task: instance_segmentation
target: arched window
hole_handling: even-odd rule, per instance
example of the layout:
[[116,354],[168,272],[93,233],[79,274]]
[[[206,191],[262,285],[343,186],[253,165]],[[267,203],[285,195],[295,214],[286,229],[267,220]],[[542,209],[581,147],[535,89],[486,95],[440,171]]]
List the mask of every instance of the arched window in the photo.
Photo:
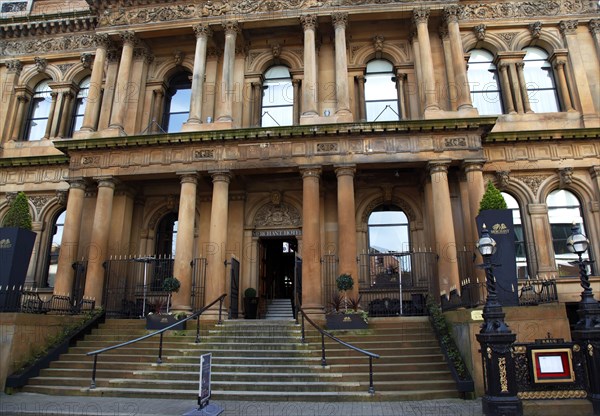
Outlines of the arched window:
[[50,238],[50,247],[48,251],[48,259],[47,276],[46,281],[42,283],[42,286],[54,287],[54,284],[56,276],[58,261],[61,245],[66,215],[66,211],[62,211],[56,218],[52,226]]
[[24,140],[30,141],[42,139],[45,135],[51,104],[51,93],[52,91],[49,85],[49,80],[43,80],[35,87],[33,96],[31,102],[24,132]]
[[[580,201],[573,193],[567,190],[555,190],[549,194],[546,200],[556,264],[560,276],[578,276],[578,267],[570,264],[570,262],[577,259],[577,255],[569,251],[566,244],[567,239],[572,233],[571,229],[573,222],[579,224],[581,233],[586,235],[582,214]],[[587,260],[589,257],[589,251],[585,252],[582,257]]]
[[392,63],[386,60],[377,59],[371,61],[367,64],[365,76],[365,95],[366,115],[367,121],[394,121],[400,119],[399,112],[398,98]]
[[470,52],[468,64],[468,78],[473,106],[476,107],[481,115],[494,115],[503,113],[500,89],[497,70],[493,62],[494,58],[489,51],[481,49],[475,49]]
[[269,68],[264,75],[262,102],[261,127],[283,126],[293,125],[293,114],[294,92],[290,73],[288,68],[280,65]]
[[176,213],[170,213],[163,217],[158,226],[156,236],[156,241],[155,254],[159,256],[166,256],[171,257],[175,256],[175,250],[176,238],[178,223],[178,217]]
[[70,136],[76,131],[80,129],[83,123],[85,108],[87,102],[87,98],[89,91],[91,78],[88,76],[81,81],[79,85],[79,89],[75,103],[74,111],[73,112]]
[[191,97],[191,74],[188,72],[181,72],[171,78],[165,97],[162,126],[163,130],[170,133],[180,132],[184,123],[188,120],[189,116]]
[[535,112],[558,112],[560,108],[551,64],[548,60],[548,54],[542,49],[535,47],[527,47],[523,49],[526,53],[524,60],[524,75],[531,109]]
[[520,280],[531,276],[531,273],[528,267],[527,256],[528,255],[525,235],[521,215],[519,202],[511,195],[502,191],[502,195],[508,207],[512,212],[515,237],[515,248],[517,272],[517,276]]

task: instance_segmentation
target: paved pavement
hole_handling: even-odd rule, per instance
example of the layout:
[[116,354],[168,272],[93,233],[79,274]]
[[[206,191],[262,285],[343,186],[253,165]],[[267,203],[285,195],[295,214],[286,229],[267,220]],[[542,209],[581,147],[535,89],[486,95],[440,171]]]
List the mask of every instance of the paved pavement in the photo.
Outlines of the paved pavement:
[[[481,400],[446,399],[446,400],[389,402],[386,401],[322,403],[288,402],[211,401],[211,405],[218,405],[225,410],[220,416],[481,416]],[[41,416],[64,415],[74,416],[78,415],[93,416],[166,416],[175,415],[180,416],[196,407],[196,403],[192,401],[168,399],[153,399],[73,396],[52,396],[30,393],[17,393],[9,395],[0,392],[0,415],[37,415]]]

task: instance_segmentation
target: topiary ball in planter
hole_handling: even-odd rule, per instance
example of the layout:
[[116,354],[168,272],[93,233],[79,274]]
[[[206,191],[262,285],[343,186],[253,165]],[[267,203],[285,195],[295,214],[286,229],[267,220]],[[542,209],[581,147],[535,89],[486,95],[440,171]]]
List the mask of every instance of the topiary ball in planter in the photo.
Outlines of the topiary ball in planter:
[[352,289],[353,287],[353,279],[351,275],[349,274],[340,274],[336,279],[336,285],[339,291],[347,291]]

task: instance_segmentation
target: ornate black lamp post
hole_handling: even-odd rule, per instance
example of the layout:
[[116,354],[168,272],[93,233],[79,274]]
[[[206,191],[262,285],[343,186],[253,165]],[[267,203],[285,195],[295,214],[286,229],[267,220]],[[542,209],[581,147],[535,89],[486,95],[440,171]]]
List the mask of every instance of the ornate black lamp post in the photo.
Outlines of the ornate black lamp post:
[[482,266],[485,271],[486,278],[487,296],[483,312],[484,323],[482,324],[480,332],[476,337],[481,346],[485,393],[482,400],[482,411],[487,416],[512,416],[523,415],[522,404],[517,395],[517,386],[514,360],[512,356],[512,346],[516,338],[504,321],[505,315],[499,302],[496,291],[496,284],[491,257],[496,252],[496,241],[491,237],[484,223],[477,247],[483,258],[484,262]]
[[579,276],[583,290],[581,295],[581,299],[578,310],[579,319],[572,334],[574,341],[582,345],[585,351],[589,384],[588,397],[592,402],[595,415],[600,415],[600,305],[594,298],[586,268],[592,262],[588,260],[583,260],[582,256],[588,249],[589,245],[589,241],[580,231],[579,226],[574,223],[572,229],[572,234],[567,240],[567,247],[569,251],[578,255],[578,260],[571,263],[579,266]]

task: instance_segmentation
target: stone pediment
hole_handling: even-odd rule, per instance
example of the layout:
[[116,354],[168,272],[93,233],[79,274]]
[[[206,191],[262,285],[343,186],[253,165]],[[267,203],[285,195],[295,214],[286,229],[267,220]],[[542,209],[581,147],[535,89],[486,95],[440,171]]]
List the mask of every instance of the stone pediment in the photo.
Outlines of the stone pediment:
[[254,228],[293,228],[301,226],[301,215],[295,207],[283,202],[277,205],[271,202],[262,206],[257,213],[254,220]]

